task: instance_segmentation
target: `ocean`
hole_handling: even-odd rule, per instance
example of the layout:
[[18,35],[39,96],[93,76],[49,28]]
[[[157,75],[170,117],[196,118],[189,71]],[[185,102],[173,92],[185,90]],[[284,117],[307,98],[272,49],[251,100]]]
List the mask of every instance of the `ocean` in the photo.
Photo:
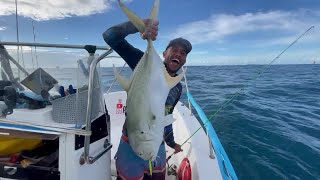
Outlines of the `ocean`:
[[[259,65],[245,65],[241,66],[196,66],[188,67],[187,76],[189,90],[209,118],[236,93],[241,92],[234,100],[215,116],[212,119],[212,123],[228,155],[237,175],[240,180],[253,179],[269,180],[284,179],[298,179],[305,180],[320,179],[320,69],[320,65],[272,65],[257,79],[252,81],[264,67]],[[105,93],[112,82],[112,70],[108,68],[102,68],[102,80]],[[186,87],[180,100],[187,104]],[[111,91],[121,89],[117,82]],[[132,71],[127,68],[124,72],[128,77]],[[244,91],[239,90],[245,86]]]

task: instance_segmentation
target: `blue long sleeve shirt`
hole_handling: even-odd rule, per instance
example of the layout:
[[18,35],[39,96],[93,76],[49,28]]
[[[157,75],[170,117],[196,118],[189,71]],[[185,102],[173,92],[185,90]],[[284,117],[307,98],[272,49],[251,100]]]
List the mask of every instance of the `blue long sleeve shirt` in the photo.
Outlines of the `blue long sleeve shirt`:
[[[133,70],[138,63],[142,57],[144,53],[140,50],[134,47],[125,40],[125,37],[131,34],[137,33],[138,31],[131,22],[127,22],[114,26],[108,29],[103,33],[103,37],[106,43],[123,58],[132,70]],[[180,98],[182,90],[182,86],[180,82],[176,86],[171,89],[167,98],[166,103],[166,114],[172,114],[174,108]],[[169,125],[164,128],[164,139],[167,145],[174,148],[175,144],[173,132],[172,125]],[[123,130],[126,135],[125,126]]]

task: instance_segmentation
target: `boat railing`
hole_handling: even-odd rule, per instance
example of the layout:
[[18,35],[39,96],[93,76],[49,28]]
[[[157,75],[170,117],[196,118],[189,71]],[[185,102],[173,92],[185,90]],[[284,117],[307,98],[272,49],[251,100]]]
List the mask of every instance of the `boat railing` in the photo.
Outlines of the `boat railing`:
[[[89,54],[89,58],[95,57],[90,65],[88,91],[88,97],[87,106],[86,113],[87,111],[85,125],[86,123],[85,133],[76,133],[85,136],[85,143],[84,152],[80,158],[80,164],[84,164],[85,162],[89,164],[93,163],[111,149],[112,145],[107,138],[104,145],[104,149],[94,157],[89,157],[90,147],[91,124],[91,116],[92,106],[94,78],[94,74],[96,73],[96,69],[98,62],[99,62],[113,52],[113,50],[106,46],[79,45],[56,44],[37,43],[19,42],[6,42],[0,41],[0,45],[15,46],[45,47],[53,48],[57,48],[80,49],[86,49]],[[24,72],[28,72],[13,59],[10,59],[13,63],[17,65],[18,69]],[[106,50],[106,52],[101,55],[97,57],[94,56],[96,50]],[[76,131],[67,131],[70,132],[78,132]]]
[[[186,91],[189,92],[188,83],[186,76],[186,74],[184,74],[184,79],[185,83]],[[190,115],[194,115],[192,113],[192,108],[189,98],[188,100],[188,106],[190,111]],[[182,70],[185,71],[185,69],[186,68],[182,67]]]
[[[77,49],[85,49],[86,46],[89,46],[87,45],[78,45],[62,44],[58,44],[42,43],[38,43],[20,42],[10,42],[0,41],[1,46],[2,45],[15,46],[24,46],[39,47],[43,47],[60,48]],[[95,46],[97,50],[112,50],[109,47],[105,46]]]
[[[211,140],[209,136],[208,132],[206,132],[208,138],[209,150],[209,154],[210,152],[209,157],[212,159],[214,159],[214,155],[213,148],[211,144]],[[189,93],[188,81],[187,80],[186,74],[184,74],[184,78],[186,90],[187,93]],[[189,97],[188,100],[188,105],[190,112],[191,117],[193,115],[192,111],[192,107]],[[182,67],[182,70],[185,71],[184,67]]]
[[[111,49],[108,50],[108,51],[98,57],[99,58],[94,59],[90,65],[89,77],[88,96],[88,101],[86,119],[86,131],[91,131],[91,119],[92,103],[93,95],[94,75],[96,71],[96,67],[99,61],[100,61],[110,54],[111,54],[113,50]],[[85,147],[84,153],[82,157],[85,161],[86,162],[90,164],[95,162],[100,157],[111,149],[112,146],[109,142],[109,145],[106,145],[105,149],[96,156],[92,158],[89,156],[90,148],[90,136],[86,136],[84,141]]]
[[205,114],[201,108],[194,99],[190,92],[187,92],[187,96],[193,107],[196,111],[199,116],[200,120],[201,120],[209,139],[210,146],[213,147],[214,152],[215,152],[219,167],[222,177],[224,180],[228,179],[237,180],[237,177],[232,165],[220,141],[210,121]]

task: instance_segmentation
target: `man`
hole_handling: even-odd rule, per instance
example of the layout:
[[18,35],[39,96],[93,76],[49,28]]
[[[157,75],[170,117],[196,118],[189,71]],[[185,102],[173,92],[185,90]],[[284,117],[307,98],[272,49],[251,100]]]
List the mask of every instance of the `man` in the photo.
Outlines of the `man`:
[[[154,163],[153,172],[152,176],[148,176],[149,170],[149,163],[136,155],[129,144],[125,125],[123,126],[123,132],[117,152],[115,157],[116,161],[116,166],[118,175],[118,179],[127,179],[134,180],[143,179],[163,180],[165,179],[166,165],[166,155],[164,143],[161,144],[157,157]],[[125,37],[131,34],[137,33],[138,31],[131,22],[126,22],[110,28],[103,33],[103,37],[107,44],[123,58],[132,70],[133,70],[145,52],[135,48],[125,40]],[[192,47],[190,42],[182,38],[171,40],[163,54],[164,60],[164,64],[168,72],[172,76],[176,76],[177,71],[185,64],[187,55],[191,51]],[[171,114],[181,95],[182,87],[181,83],[179,83],[171,89],[166,101],[166,113]],[[182,151],[181,146],[174,141],[174,137],[172,131],[172,124],[164,128],[164,140],[166,144],[175,150],[175,153]],[[145,39],[149,37],[153,40],[155,40],[158,34],[158,21],[151,23],[147,23],[148,20],[144,20],[145,24],[148,25],[145,32],[141,34],[141,38]]]

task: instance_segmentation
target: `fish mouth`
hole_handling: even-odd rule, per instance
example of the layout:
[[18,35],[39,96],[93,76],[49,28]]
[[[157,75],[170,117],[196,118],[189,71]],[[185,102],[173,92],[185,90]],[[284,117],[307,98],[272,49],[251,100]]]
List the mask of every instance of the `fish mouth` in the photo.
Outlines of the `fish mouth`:
[[179,65],[180,64],[180,60],[175,58],[175,59],[170,60],[174,63]]

